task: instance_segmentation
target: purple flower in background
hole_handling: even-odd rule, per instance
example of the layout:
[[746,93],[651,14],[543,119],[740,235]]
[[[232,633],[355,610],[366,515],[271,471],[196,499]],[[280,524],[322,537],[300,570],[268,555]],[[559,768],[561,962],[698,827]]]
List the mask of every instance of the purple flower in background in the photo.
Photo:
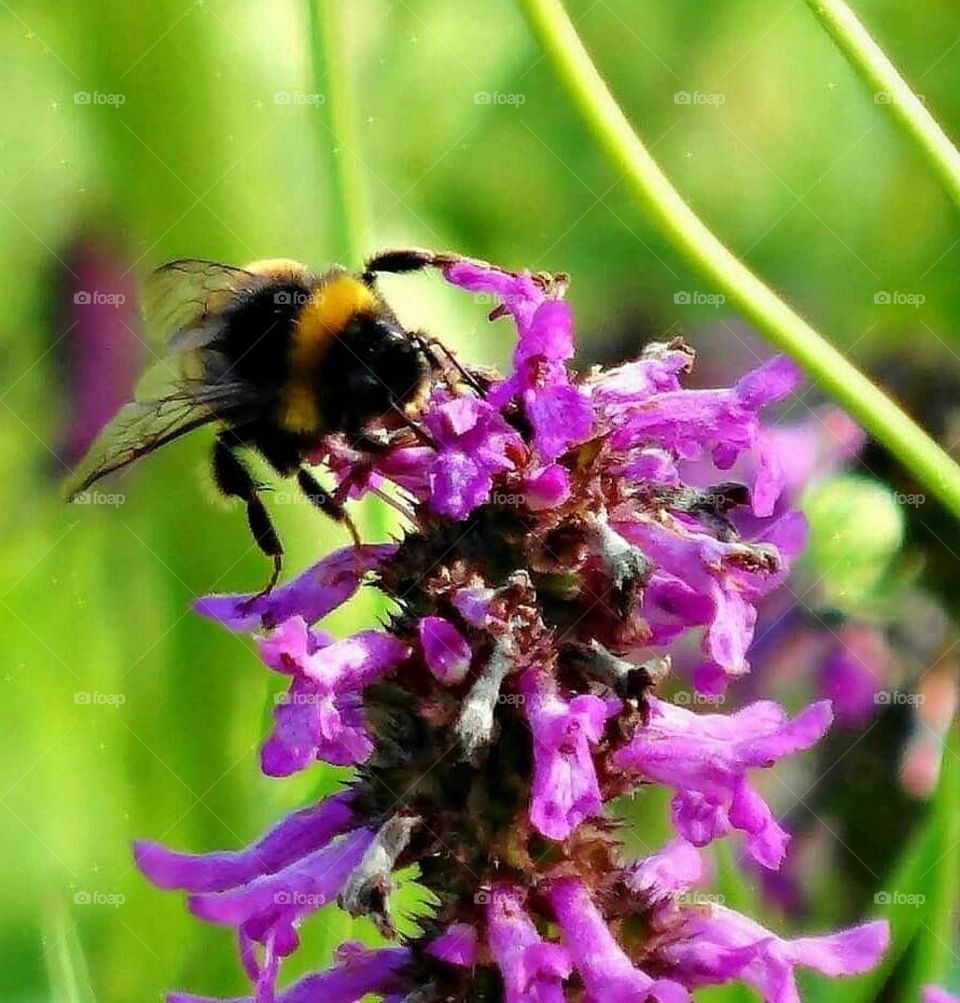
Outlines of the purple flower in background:
[[[698,987],[739,979],[776,1003],[796,1001],[794,970],[804,966],[831,977],[861,972],[877,961],[887,943],[884,924],[789,941],[745,916],[689,892],[706,871],[698,847],[737,832],[759,864],[778,868],[788,837],[754,784],[755,773],[813,745],[831,724],[830,703],[815,703],[790,718],[777,704],[761,700],[729,715],[676,707],[654,694],[678,645],[697,639],[703,656],[697,685],[712,694],[748,671],[758,601],[779,587],[803,541],[803,520],[785,506],[782,489],[790,472],[769,453],[758,414],[797,384],[793,366],[777,358],[720,391],[683,389],[694,355],[682,342],[648,346],[641,358],[610,371],[572,372],[573,326],[562,280],[458,261],[445,271],[452,284],[498,299],[494,315],[510,314],[518,331],[512,374],[503,380],[475,370],[470,391],[459,373],[436,373],[415,417],[426,436],[390,439],[381,451],[361,453],[335,437],[318,453],[332,463],[343,498],[396,487],[413,507],[398,543],[337,551],[267,596],[213,596],[198,601],[198,610],[231,630],[251,633],[266,667],[289,679],[261,757],[264,773],[281,777],[320,761],[359,766],[345,790],[293,814],[246,850],[191,855],[140,842],[134,848],[140,869],[160,887],[184,889],[197,917],[235,928],[253,1003],[347,1003],[369,994],[389,1001],[504,1000],[508,1003],[687,1001]],[[368,916],[387,940],[398,939],[390,908],[398,874],[415,866],[430,905],[400,944],[375,950],[342,944],[332,966],[282,988],[281,962],[297,947],[299,926],[330,901],[352,916]],[[625,860],[615,802],[639,784],[668,788],[676,838],[642,860]],[[315,624],[354,593],[366,574],[393,603],[385,626],[335,640]],[[730,470],[753,463],[746,484],[730,480]],[[202,998],[179,993],[170,1000],[197,1003]]]
[[936,986],[931,985],[924,987],[922,993],[920,1003],[960,1003],[960,998]]
[[116,252],[117,240],[85,237],[75,241],[55,258],[62,265],[56,338],[51,348],[64,376],[67,406],[59,451],[69,467],[83,456],[105,424],[131,396],[145,351],[145,340],[141,337],[136,283],[132,274],[134,263]]
[[859,728],[865,725],[875,712],[877,695],[886,676],[887,653],[881,637],[873,627],[860,624],[851,624],[834,632],[830,639],[829,651],[821,666],[818,684],[820,694],[831,701],[838,721],[848,727]]

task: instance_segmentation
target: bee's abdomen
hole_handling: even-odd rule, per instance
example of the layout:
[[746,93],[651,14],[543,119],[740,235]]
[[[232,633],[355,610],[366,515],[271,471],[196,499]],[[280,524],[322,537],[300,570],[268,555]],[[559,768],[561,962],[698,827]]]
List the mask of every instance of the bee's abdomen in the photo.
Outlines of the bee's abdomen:
[[290,377],[290,349],[299,314],[310,295],[309,283],[290,277],[269,280],[242,293],[226,312],[224,333],[215,347],[222,353],[229,368],[228,377],[266,389],[273,389],[279,395]]

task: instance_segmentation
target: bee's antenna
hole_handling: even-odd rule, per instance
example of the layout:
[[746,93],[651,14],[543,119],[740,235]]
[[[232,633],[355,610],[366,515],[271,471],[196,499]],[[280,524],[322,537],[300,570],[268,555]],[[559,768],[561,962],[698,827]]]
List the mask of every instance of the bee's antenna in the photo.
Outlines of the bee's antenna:
[[473,373],[469,370],[459,361],[454,353],[439,339],[432,337],[427,337],[420,333],[411,334],[418,346],[424,353],[436,369],[442,370],[444,366],[444,360],[451,366],[456,369],[464,381],[468,385],[483,399],[486,395],[486,390]]

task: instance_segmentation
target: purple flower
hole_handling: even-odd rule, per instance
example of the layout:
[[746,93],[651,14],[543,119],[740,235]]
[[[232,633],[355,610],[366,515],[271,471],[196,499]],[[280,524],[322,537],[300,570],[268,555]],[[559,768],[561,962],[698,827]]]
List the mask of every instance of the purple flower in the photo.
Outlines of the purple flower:
[[202,854],[187,854],[169,850],[155,843],[140,841],[134,842],[134,854],[138,867],[157,887],[195,892],[220,891],[248,883],[260,876],[278,871],[306,855],[325,846],[335,837],[353,826],[354,814],[351,805],[353,794],[349,791],[334,796],[290,815],[248,848],[241,851],[230,851]]
[[[631,401],[624,392],[623,380],[618,380],[613,395],[600,388],[600,399],[609,423],[616,419],[612,445],[628,454],[650,447],[667,448],[681,460],[694,460],[708,451],[719,470],[729,469],[742,451],[759,445],[761,430],[758,414],[760,409],[789,395],[800,381],[800,372],[793,363],[782,357],[775,357],[741,379],[731,390],[684,390],[667,383],[668,389],[652,393],[646,380],[638,379],[636,396]],[[770,515],[783,484],[777,453],[773,448],[760,451],[753,493],[753,509],[758,516]],[[678,366],[680,360],[671,360],[666,371]]]
[[239,632],[253,631],[261,627],[271,628],[294,616],[300,616],[309,624],[313,624],[345,602],[358,588],[364,573],[375,568],[396,550],[393,545],[368,545],[361,548],[348,547],[334,552],[286,584],[265,595],[209,595],[195,602],[197,612],[219,622],[231,630]]
[[531,669],[520,683],[521,693],[525,696],[524,710],[532,732],[534,761],[530,815],[531,821],[543,835],[556,840],[564,840],[580,822],[598,813],[603,805],[590,747],[599,742],[607,719],[618,712],[621,703],[615,699],[607,703],[595,696],[581,695],[568,702],[551,690],[542,673]]
[[[355,869],[373,838],[372,831],[358,829],[276,872],[262,875],[243,885],[223,891],[193,894],[188,899],[190,911],[200,919],[236,927],[241,945],[241,957],[248,975],[257,986],[258,998],[271,999],[279,959],[292,953],[300,943],[295,930],[302,917],[334,901],[350,874]],[[263,960],[257,960],[255,948],[259,943],[263,949]]]
[[[385,994],[402,985],[401,973],[411,960],[409,948],[385,948],[371,950],[358,944],[344,944],[339,948],[337,965],[324,972],[308,975],[276,996],[277,1003],[353,1003],[370,993]],[[174,992],[167,997],[167,1003],[261,1003],[261,998],[243,997],[229,1000]]]
[[675,838],[656,853],[642,859],[628,869],[628,882],[634,890],[644,893],[654,900],[670,899],[699,882],[703,876],[704,870],[702,855],[698,849],[682,838]]
[[[135,844],[135,856],[144,874],[160,886],[190,890],[189,907],[196,917],[236,927],[245,969],[256,989],[256,1003],[272,1003],[279,960],[296,949],[299,941],[295,930],[302,917],[333,901],[373,840],[373,833],[361,828],[342,835],[337,834],[352,824],[349,796],[339,795],[315,807],[294,814],[249,849],[241,852],[190,856],[169,851],[154,844]],[[184,1001],[200,998],[182,995],[170,997]],[[262,957],[256,956],[260,944]]]
[[567,470],[558,464],[551,464],[532,471],[525,475],[522,485],[522,490],[527,507],[534,511],[542,511],[556,508],[565,502],[570,496],[569,476]]
[[492,489],[494,475],[514,468],[515,463],[509,454],[523,451],[522,439],[503,419],[491,404],[471,397],[462,397],[441,404],[427,416],[427,427],[437,440],[439,447],[429,470],[430,506],[435,513],[462,520],[473,510],[487,501]]
[[630,418],[637,405],[656,394],[682,390],[681,375],[689,372],[693,369],[694,353],[680,341],[672,345],[656,343],[647,346],[639,359],[599,373],[593,379],[591,388],[594,405],[607,422],[614,424],[617,418]]
[[778,704],[759,701],[731,715],[709,714],[701,715],[651,697],[648,725],[638,728],[630,742],[613,755],[614,769],[634,771],[638,776],[673,787],[672,817],[679,834],[698,847],[737,829],[747,833],[747,849],[758,862],[775,870],[782,860],[789,836],[776,822],[764,800],[745,778],[749,768],[768,768],[784,756],[810,748],[825,732],[833,719],[828,702],[813,703],[790,722]]
[[525,894],[504,884],[497,884],[489,894],[486,916],[490,949],[503,977],[505,989],[504,1003],[563,1003],[565,997],[561,983],[570,975],[572,965],[568,954],[560,945],[544,941],[524,908]]
[[585,986],[589,1000],[599,1003],[634,1003],[643,999],[660,1003],[686,1003],[691,997],[684,986],[669,979],[655,979],[635,966],[612,935],[606,921],[582,883],[575,878],[564,878],[552,883],[548,895],[563,937],[564,945]]
[[571,445],[589,438],[592,425],[592,409],[587,394],[573,384],[565,364],[574,354],[572,314],[566,303],[549,297],[542,284],[527,275],[512,276],[468,262],[460,262],[446,269],[446,278],[454,284],[474,292],[489,292],[499,297],[502,310],[512,314],[517,324],[519,336],[513,359],[514,374],[491,393],[490,401],[500,408],[513,399],[520,401],[533,430],[533,442],[541,459],[551,462]]
[[418,632],[425,663],[437,679],[449,685],[455,685],[464,679],[470,667],[472,651],[467,641],[454,625],[442,617],[430,616],[421,619],[418,624]]
[[689,988],[720,984],[737,979],[755,988],[767,1003],[799,1003],[793,969],[806,966],[831,977],[858,974],[874,966],[888,946],[888,929],[884,922],[870,923],[832,935],[784,940],[745,916],[712,901],[710,896],[687,895],[689,888],[702,880],[703,866],[699,851],[681,840],[674,840],[658,853],[634,865],[632,887],[643,892],[654,905],[650,921],[661,937],[653,958],[660,968]]
[[[264,663],[290,679],[260,759],[265,774],[282,777],[320,761],[359,765],[344,791],[294,814],[243,851],[188,855],[141,842],[134,849],[143,872],[162,887],[185,889],[196,916],[235,928],[254,1003],[345,1003],[373,993],[387,1001],[498,998],[511,1002],[682,1003],[698,987],[739,978],[776,1003],[794,1003],[797,965],[840,976],[873,965],[885,945],[885,925],[874,924],[822,937],[783,940],[742,915],[686,893],[705,874],[699,847],[734,832],[745,833],[748,853],[767,868],[778,867],[788,840],[750,774],[815,744],[831,722],[829,703],[814,704],[790,720],[776,703],[756,702],[733,714],[696,714],[655,696],[674,655],[700,641],[696,686],[714,694],[748,670],[758,602],[782,584],[805,529],[780,489],[790,475],[758,413],[796,385],[793,365],[774,359],[727,389],[689,391],[682,386],[694,356],[682,343],[650,346],[638,361],[581,377],[567,366],[573,354],[572,315],[562,300],[564,281],[460,261],[444,269],[452,284],[494,296],[518,327],[513,372],[506,380],[482,370],[436,372],[410,412],[411,428],[389,421],[371,429],[379,448],[361,448],[331,434],[316,450],[334,469],[340,498],[398,490],[409,522],[394,545],[339,551],[267,596],[207,596],[198,609],[232,630],[253,632]],[[415,872],[429,906],[402,946],[375,951],[344,945],[334,966],[275,992],[281,961],[297,947],[299,925],[333,899],[350,916],[367,916],[387,941],[397,937],[389,903],[399,875]],[[642,783],[668,787],[677,838],[641,861],[627,860],[614,802]],[[355,592],[367,571],[391,604],[384,627],[336,640],[314,624]],[[726,474],[736,461],[753,492]]]
[[293,616],[270,634],[258,640],[261,657],[270,668],[293,677],[285,699],[278,703],[274,711],[274,731],[263,747],[261,757],[262,768],[269,776],[285,776],[304,768],[317,758],[339,766],[362,762],[370,753],[373,745],[366,731],[362,706],[363,688],[409,654],[409,647],[389,635],[376,631],[365,631],[343,641],[334,641],[310,630],[301,616]]
[[426,950],[432,956],[453,965],[465,967],[472,967],[475,962],[478,950],[479,936],[475,926],[464,923],[454,923],[446,931],[430,943]]
[[663,953],[666,960],[675,966],[686,984],[694,987],[717,984],[736,978],[753,987],[769,1003],[801,1003],[793,971],[798,967],[808,967],[833,978],[863,973],[875,965],[888,947],[889,935],[885,922],[874,922],[829,935],[784,940],[776,936],[748,917],[719,905],[711,905],[707,911],[691,912],[685,926],[683,939],[666,948]]
[[708,533],[679,519],[662,518],[658,521],[643,519],[617,525],[619,531],[654,561],[658,589],[651,589],[649,614],[655,630],[662,620],[656,603],[663,604],[667,593],[672,597],[666,607],[670,623],[678,617],[681,628],[705,624],[704,650],[713,664],[728,676],[738,676],[748,671],[747,651],[752,640],[756,618],[755,599],[764,594],[776,583],[782,562],[779,550],[773,545],[762,546],[717,540]]

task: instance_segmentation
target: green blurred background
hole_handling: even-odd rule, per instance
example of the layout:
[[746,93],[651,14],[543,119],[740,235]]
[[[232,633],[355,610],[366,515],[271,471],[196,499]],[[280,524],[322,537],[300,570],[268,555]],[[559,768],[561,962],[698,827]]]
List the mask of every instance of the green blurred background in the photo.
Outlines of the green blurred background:
[[[238,263],[269,255],[357,265],[359,256],[392,243],[451,248],[516,267],[570,271],[580,339],[592,359],[627,353],[649,337],[686,332],[707,368],[752,361],[765,350],[684,266],[644,217],[581,126],[511,0],[357,0],[323,3],[162,0],[141,4],[91,0],[80,5],[12,0],[0,6],[4,122],[0,142],[0,272],[5,290],[0,332],[0,520],[0,631],[3,637],[0,826],[0,1000],[151,1001],[171,985],[227,994],[244,988],[228,932],[191,921],[177,897],[151,889],[132,869],[128,841],[143,836],[194,849],[240,846],[285,810],[336,780],[321,768],[282,784],[259,776],[256,755],[274,690],[248,644],[188,614],[191,598],[208,591],[257,589],[267,573],[236,512],[220,512],[203,471],[205,435],[177,444],[105,487],[119,503],[65,507],[57,494],[79,408],[71,390],[81,356],[113,398],[131,379],[124,351],[144,354],[130,302],[107,347],[78,340],[76,295],[94,274],[97,292],[127,290],[148,269],[176,256],[196,256]],[[834,341],[867,365],[895,349],[953,364],[960,323],[957,212],[877,103],[860,85],[799,0],[570,0],[569,9],[604,73],[663,167],[704,218]],[[858,10],[941,121],[960,124],[960,7],[953,3],[858,0]],[[510,349],[502,328],[486,324],[482,309],[425,276],[387,282],[404,321],[435,331],[471,358],[502,365]],[[274,505],[294,571],[345,539],[312,514]],[[310,924],[296,966],[323,963],[348,924],[324,914]],[[374,609],[362,596],[332,624],[342,630]]]

